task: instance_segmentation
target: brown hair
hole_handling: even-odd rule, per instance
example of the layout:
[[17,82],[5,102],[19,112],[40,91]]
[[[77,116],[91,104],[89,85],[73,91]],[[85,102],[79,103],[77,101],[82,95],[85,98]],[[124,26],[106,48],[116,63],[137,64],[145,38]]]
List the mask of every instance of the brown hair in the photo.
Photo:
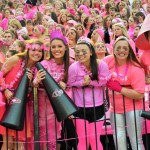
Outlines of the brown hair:
[[[69,62],[69,47],[62,39],[58,38],[55,38],[51,40],[50,43],[51,44],[53,40],[58,40],[62,41],[66,48],[66,49],[63,60],[64,64],[64,75],[63,82],[67,83],[68,78],[68,74]],[[54,58],[51,52],[51,46],[50,49],[50,59]]]
[[[128,39],[126,37],[122,36],[118,38],[117,38],[114,44],[114,48],[112,49],[115,49],[116,44],[120,41],[127,41],[128,42],[129,50],[129,54],[127,58],[127,61],[133,64],[134,66],[141,67],[141,65],[136,56],[130,44]],[[116,56],[114,54],[115,60],[116,60]],[[116,61],[114,61],[116,62],[118,61]]]

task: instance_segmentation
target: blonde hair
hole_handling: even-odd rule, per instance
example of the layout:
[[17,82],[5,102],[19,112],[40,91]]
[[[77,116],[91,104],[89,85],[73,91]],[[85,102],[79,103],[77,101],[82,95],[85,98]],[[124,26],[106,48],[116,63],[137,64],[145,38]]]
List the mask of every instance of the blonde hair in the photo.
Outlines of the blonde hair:
[[20,57],[25,58],[25,57],[27,54],[27,50],[24,50],[26,51],[16,54],[16,56]]
[[137,5],[137,2],[140,3],[140,8],[142,8],[142,4],[140,0],[133,0],[132,5],[132,9],[135,9]]
[[131,16],[136,16],[134,15],[133,14],[133,13],[137,14],[135,13],[140,12],[136,9],[132,9],[131,14]]
[[119,5],[122,4],[124,5],[124,8],[128,8],[127,4],[123,1],[120,1]]
[[82,24],[79,24],[75,25],[75,27],[76,31],[78,27],[81,27],[84,35],[85,30],[84,26]]
[[21,23],[16,19],[11,19],[9,23],[9,25],[14,25],[19,29],[23,28],[22,27]]
[[[123,35],[124,36],[128,39],[129,39],[129,37],[126,27],[121,23],[118,23],[114,24],[114,27],[117,26],[121,28]],[[116,39],[116,36],[114,34],[114,39]]]

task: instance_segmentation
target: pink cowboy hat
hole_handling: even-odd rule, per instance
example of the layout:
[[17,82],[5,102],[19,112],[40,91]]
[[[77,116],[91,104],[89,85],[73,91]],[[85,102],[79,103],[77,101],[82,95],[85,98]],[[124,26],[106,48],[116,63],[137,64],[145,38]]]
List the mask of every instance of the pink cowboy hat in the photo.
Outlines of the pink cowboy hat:
[[148,14],[145,19],[140,30],[140,31],[136,40],[136,47],[137,47],[142,50],[150,50],[150,44],[146,38],[144,33],[148,31],[150,31],[150,24],[149,26],[150,20],[150,14]]

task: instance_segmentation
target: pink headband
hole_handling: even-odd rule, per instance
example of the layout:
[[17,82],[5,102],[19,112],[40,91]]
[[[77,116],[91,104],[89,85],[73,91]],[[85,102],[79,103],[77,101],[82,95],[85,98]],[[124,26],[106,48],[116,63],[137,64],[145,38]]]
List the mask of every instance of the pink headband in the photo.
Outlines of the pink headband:
[[122,19],[118,18],[114,18],[112,21],[113,24],[118,23],[123,23]]
[[25,41],[21,35],[17,38],[20,40],[24,42]]
[[42,33],[42,35],[45,31],[44,27],[41,25],[37,25],[37,26]]
[[69,20],[68,22],[67,20],[67,24],[72,24],[73,26],[77,25],[77,22],[73,20]]
[[79,5],[81,6],[77,9],[80,11],[82,9],[85,11],[83,12],[89,16],[89,9],[84,5]]
[[36,44],[28,44],[27,43],[26,48],[30,50],[31,49],[39,50],[40,49],[47,51],[49,50],[49,47],[48,47],[43,44],[42,45]]
[[24,16],[19,15],[21,16],[17,16],[16,19],[20,21],[25,19],[22,17]]

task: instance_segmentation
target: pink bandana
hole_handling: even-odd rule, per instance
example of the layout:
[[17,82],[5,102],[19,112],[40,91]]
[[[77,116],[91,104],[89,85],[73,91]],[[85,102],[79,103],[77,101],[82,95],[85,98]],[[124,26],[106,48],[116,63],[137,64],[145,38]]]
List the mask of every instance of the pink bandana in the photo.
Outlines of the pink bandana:
[[33,51],[33,49],[37,50],[41,49],[47,51],[49,50],[49,47],[47,47],[43,44],[44,45],[34,44],[28,44],[27,43],[26,48],[30,50],[32,49]]
[[44,27],[41,25],[37,25],[38,29],[42,32],[42,35],[45,31]]

